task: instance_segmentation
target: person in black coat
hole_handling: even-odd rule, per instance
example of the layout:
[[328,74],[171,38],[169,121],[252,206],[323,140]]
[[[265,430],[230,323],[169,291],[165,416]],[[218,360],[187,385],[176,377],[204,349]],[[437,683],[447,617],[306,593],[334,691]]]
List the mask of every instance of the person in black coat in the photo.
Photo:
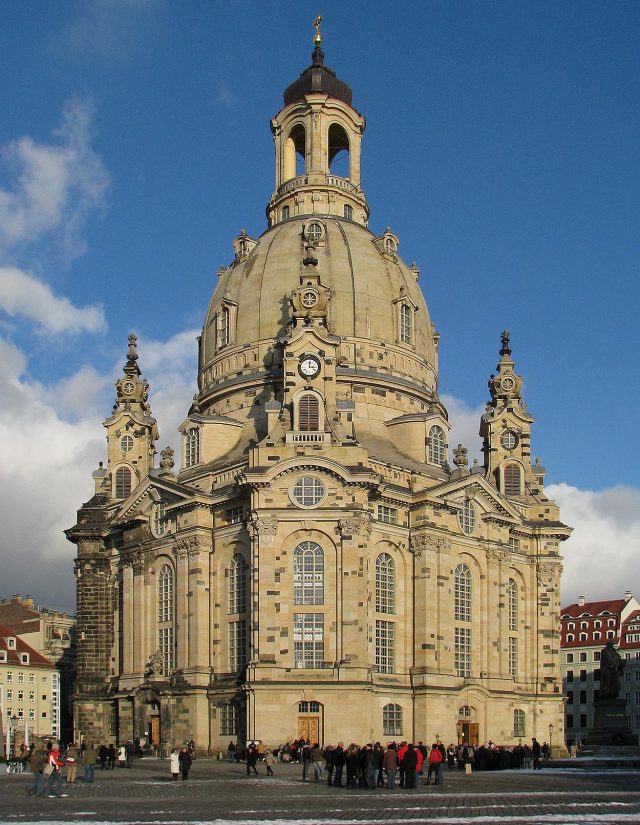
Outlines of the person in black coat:
[[418,761],[418,756],[413,744],[409,744],[406,752],[403,758],[403,765],[405,773],[405,788],[409,789],[414,787],[415,783],[415,773]]
[[333,751],[333,762],[335,770],[334,781],[333,783],[335,787],[342,787],[342,774],[346,759],[343,743],[339,742],[337,746]]
[[182,781],[187,780],[189,771],[192,763],[192,758],[189,752],[188,747],[184,746],[181,750],[179,754],[179,763],[181,774]]

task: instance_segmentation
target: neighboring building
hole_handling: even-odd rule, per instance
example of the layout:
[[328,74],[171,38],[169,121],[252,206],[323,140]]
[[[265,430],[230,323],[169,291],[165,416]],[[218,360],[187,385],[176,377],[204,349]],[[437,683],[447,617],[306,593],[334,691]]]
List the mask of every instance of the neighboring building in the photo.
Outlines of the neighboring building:
[[630,592],[626,592],[623,599],[588,602],[580,595],[578,602],[563,608],[561,614],[562,675],[566,700],[566,744],[578,745],[594,724],[594,700],[598,698],[600,683],[600,654],[606,643],[612,640],[623,658],[627,660],[623,680],[625,697],[628,705],[627,716],[632,732],[639,733],[640,726],[640,606]]
[[[507,334],[503,332],[497,371],[489,380],[489,401],[479,423],[485,463],[468,468],[466,450],[459,445],[448,465],[448,416],[438,392],[438,337],[419,286],[417,265],[407,266],[398,255],[399,240],[389,228],[378,236],[368,229],[369,208],[361,188],[360,165],[364,118],[351,106],[351,89],[326,67],[318,40],[312,63],[284,92],[284,107],[271,122],[275,142],[276,189],[267,207],[268,227],[256,240],[243,231],[233,240],[235,260],[220,271],[199,341],[198,392],[182,425],[181,468],[174,471],[173,450],[162,450],[159,468],[154,463],[158,433],[133,334],[107,429],[107,464],[95,471],[95,494],[81,509],[67,537],[77,545],[78,665],[75,733],[93,741],[138,736],[155,744],[180,742],[193,736],[200,750],[221,750],[231,738],[259,738],[273,746],[299,736],[322,742],[395,738],[455,741],[457,731],[472,741],[516,742],[521,738],[545,738],[549,723],[564,741],[559,638],[560,544],[570,533],[543,489],[544,468],[530,460],[533,417],[525,408]],[[348,154],[348,177],[335,174],[334,158]]]
[[73,719],[72,698],[75,679],[76,657],[76,619],[72,614],[35,605],[31,596],[22,597],[15,595],[8,599],[0,601],[0,623],[54,664],[59,674],[60,704],[60,715],[56,726],[57,734],[65,743],[73,739]]
[[25,740],[25,722],[28,726],[27,736],[30,742],[33,737],[50,736],[60,738],[60,681],[56,667],[45,657],[5,626],[0,625],[0,706],[3,740],[5,744],[7,727],[12,727],[11,740],[17,746]]

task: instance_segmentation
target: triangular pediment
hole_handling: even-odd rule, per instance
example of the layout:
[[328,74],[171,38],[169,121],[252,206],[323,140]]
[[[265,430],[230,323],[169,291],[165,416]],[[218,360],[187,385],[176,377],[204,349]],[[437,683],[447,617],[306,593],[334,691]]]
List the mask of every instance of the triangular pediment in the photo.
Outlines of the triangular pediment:
[[178,483],[160,476],[147,476],[120,505],[116,510],[113,516],[114,521],[132,520],[138,517],[147,518],[152,507],[160,501],[164,501],[166,505],[170,505],[191,500],[195,495],[202,497],[202,492]]
[[480,474],[474,473],[463,477],[450,480],[429,490],[429,498],[438,500],[442,503],[452,505],[464,498],[472,498],[486,514],[493,512],[498,517],[521,522],[523,517],[521,512]]

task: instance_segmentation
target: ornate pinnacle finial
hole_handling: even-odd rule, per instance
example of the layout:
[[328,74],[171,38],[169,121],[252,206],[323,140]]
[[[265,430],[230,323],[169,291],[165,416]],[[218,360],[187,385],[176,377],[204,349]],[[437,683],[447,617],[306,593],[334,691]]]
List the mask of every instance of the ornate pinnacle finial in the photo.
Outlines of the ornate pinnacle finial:
[[504,330],[501,334],[501,340],[502,346],[499,354],[502,356],[507,355],[511,355],[511,350],[509,346],[510,338],[510,334],[508,330]]
[[138,360],[137,345],[137,336],[132,332],[128,337],[129,346],[128,351],[127,357],[128,363],[132,365]]
[[315,33],[313,39],[314,46],[319,49],[322,45],[322,37],[320,29],[321,24],[323,21],[322,15],[318,15],[314,20],[313,25],[315,29]]
[[454,457],[454,463],[458,468],[462,468],[468,465],[468,449],[460,444],[459,443],[456,449],[455,447],[453,451]]

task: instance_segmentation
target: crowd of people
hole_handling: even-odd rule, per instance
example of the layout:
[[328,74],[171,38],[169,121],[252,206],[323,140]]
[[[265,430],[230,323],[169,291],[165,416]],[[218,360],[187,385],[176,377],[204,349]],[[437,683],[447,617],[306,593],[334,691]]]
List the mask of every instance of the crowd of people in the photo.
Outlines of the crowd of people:
[[426,785],[443,785],[444,767],[449,770],[458,769],[470,773],[474,770],[498,770],[528,768],[537,769],[552,756],[546,741],[542,746],[533,737],[531,746],[521,743],[512,747],[499,746],[492,743],[474,747],[465,741],[457,746],[452,743],[447,747],[438,739],[429,746],[423,743],[392,742],[384,746],[379,742],[357,745],[353,742],[346,748],[343,742],[321,748],[317,742],[313,744],[302,739],[292,741],[273,750],[263,747],[262,742],[249,742],[243,750],[231,741],[227,753],[229,761],[242,761],[246,763],[247,775],[257,774],[257,763],[264,758],[268,775],[274,775],[273,766],[276,761],[301,763],[303,781],[326,782],[329,786],[338,787],[375,789],[382,787],[393,789],[397,786],[408,789],[417,787],[421,782]]

